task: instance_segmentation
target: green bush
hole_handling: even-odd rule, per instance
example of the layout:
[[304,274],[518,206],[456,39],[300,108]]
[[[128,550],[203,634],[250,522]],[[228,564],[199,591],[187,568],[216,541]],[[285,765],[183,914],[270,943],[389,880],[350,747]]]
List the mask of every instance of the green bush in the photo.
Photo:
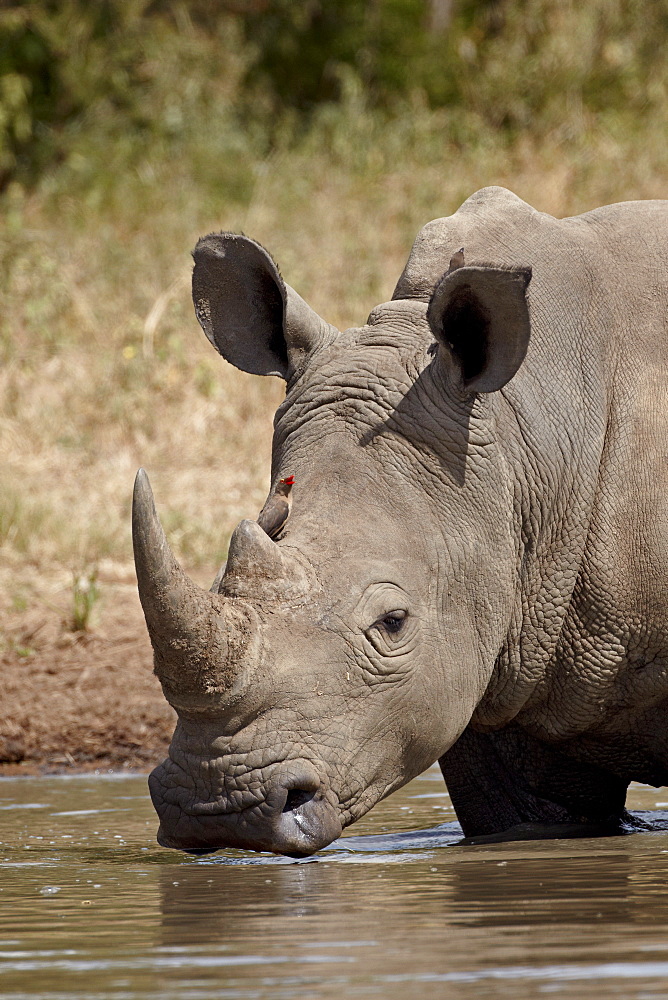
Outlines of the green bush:
[[340,100],[346,69],[356,73],[372,106],[388,106],[417,90],[424,94],[430,106],[472,110],[488,125],[540,129],[553,126],[568,102],[580,102],[593,113],[620,106],[639,111],[649,102],[665,101],[667,76],[664,45],[668,34],[668,4],[663,0],[648,5],[637,0],[592,0],[586,5],[567,0],[451,0],[450,16],[439,31],[429,26],[429,3],[412,0],[378,0],[363,5],[356,0],[316,0],[298,5],[289,0],[273,0],[243,14],[246,37],[256,53],[246,81],[272,95],[278,110],[294,106],[303,113],[324,102]]
[[[73,152],[80,151],[81,137],[90,136],[96,146],[107,144],[121,162],[140,158],[148,143],[164,141],[173,142],[194,128],[206,132],[237,95],[242,66],[234,50],[240,49],[235,16],[219,12],[216,18],[192,20],[188,3],[152,3],[148,0],[40,0],[0,10],[0,186],[13,177],[31,183],[46,168],[67,160]],[[79,158],[75,168],[85,173],[85,165]]]
[[62,130],[65,125],[76,121],[80,125],[87,112],[104,102],[132,120],[134,109],[133,92],[141,74],[142,59],[141,26],[143,4],[104,2],[89,4],[76,0],[32,2],[0,10],[0,171],[5,180],[14,173],[32,180],[46,165],[67,154]]
[[638,116],[668,101],[668,64],[664,56],[668,32],[668,0],[591,0],[586,4],[565,0],[432,0],[217,0],[35,0],[0,8],[0,188],[14,177],[28,184],[63,161],[83,185],[109,171],[140,167],[148,150],[163,158],[186,155],[205,177],[212,169],[244,202],[254,183],[244,165],[250,158],[298,141],[326,113],[346,108],[352,93],[365,107],[392,121],[414,107],[448,110],[451,138],[470,141],[470,131],[501,130],[511,139],[526,131],[535,139],[557,128],[568,136],[587,127],[589,116],[623,115],[625,129]]

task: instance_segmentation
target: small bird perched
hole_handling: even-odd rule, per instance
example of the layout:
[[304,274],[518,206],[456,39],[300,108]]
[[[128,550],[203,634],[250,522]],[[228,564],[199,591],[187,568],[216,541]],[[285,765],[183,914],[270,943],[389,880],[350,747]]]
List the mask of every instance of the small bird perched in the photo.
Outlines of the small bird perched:
[[291,505],[291,492],[295,477],[291,475],[279,481],[273,492],[267,500],[256,521],[264,531],[273,539],[278,535],[289,517]]
[[465,265],[464,251],[464,247],[461,247],[451,258],[449,265],[448,273],[450,273],[457,269]]

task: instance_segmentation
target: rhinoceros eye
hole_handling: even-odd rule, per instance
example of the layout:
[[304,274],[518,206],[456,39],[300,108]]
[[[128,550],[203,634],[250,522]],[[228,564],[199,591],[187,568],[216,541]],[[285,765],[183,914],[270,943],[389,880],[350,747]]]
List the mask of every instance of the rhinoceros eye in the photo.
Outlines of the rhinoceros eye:
[[[417,619],[410,616],[406,609],[398,609],[390,611],[378,618],[365,632],[366,638],[373,648],[385,660],[386,666],[395,657],[399,657],[409,652],[415,643]],[[378,661],[373,661],[376,669],[381,669]]]
[[386,632],[394,636],[401,631],[407,617],[407,612],[403,610],[397,610],[389,613],[375,623],[376,627],[382,628]]

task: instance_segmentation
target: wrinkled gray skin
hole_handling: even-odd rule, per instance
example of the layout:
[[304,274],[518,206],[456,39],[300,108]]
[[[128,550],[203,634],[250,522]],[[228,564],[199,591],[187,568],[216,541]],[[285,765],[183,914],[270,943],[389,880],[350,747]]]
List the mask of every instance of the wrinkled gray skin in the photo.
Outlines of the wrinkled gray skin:
[[489,187],[470,198],[453,216],[430,223],[419,234],[391,301],[375,308],[364,326],[341,333],[319,318],[282,280],[268,253],[246,237],[215,234],[197,244],[193,285],[197,316],[211,342],[237,368],[286,378],[287,395],[276,416],[271,485],[293,474],[292,511],[282,534],[273,542],[254,521],[242,521],[233,536],[226,571],[208,594],[195,587],[176,565],[157,521],[145,473],[139,473],[135,494],[134,535],[140,591],[164,692],[180,716],[168,758],[149,779],[163,845],[197,851],[229,846],[306,856],[324,846],[375,804],[438,758],[465,835],[495,834],[526,823],[587,824],[611,830],[622,821],[628,782],[667,782],[667,508],[668,202],[626,203],[561,221],[537,212],[506,190]]

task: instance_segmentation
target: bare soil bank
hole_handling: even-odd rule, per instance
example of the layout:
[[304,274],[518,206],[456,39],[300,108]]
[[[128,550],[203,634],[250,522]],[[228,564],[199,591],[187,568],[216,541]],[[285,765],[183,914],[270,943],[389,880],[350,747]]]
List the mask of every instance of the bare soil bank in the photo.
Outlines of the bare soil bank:
[[37,582],[24,581],[20,599],[2,608],[0,648],[0,774],[34,773],[46,771],[132,769],[148,770],[164,757],[176,716],[163,698],[160,686],[152,671],[152,654],[140,607],[133,574],[121,567],[100,574],[101,599],[93,614],[90,631],[74,634],[68,626],[69,577]]

